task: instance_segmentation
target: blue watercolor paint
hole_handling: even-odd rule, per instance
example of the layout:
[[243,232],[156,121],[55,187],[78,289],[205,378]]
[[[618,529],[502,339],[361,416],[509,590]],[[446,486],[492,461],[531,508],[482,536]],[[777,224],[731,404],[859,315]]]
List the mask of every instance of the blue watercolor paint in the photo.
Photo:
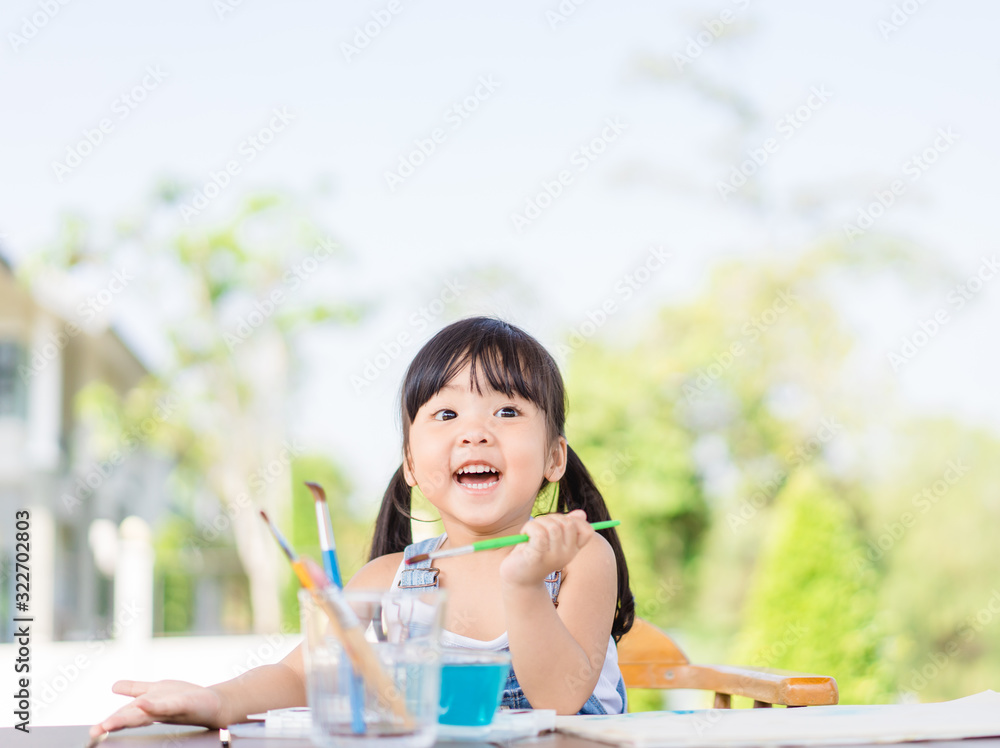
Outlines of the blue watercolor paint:
[[506,662],[450,662],[442,663],[440,695],[441,712],[437,722],[444,725],[467,726],[484,726],[490,724],[501,700],[510,665]]

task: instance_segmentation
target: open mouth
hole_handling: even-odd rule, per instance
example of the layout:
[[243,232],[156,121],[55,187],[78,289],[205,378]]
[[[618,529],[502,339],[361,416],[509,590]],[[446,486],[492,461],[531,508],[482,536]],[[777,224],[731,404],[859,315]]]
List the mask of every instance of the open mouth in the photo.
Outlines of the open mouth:
[[454,479],[465,488],[472,490],[489,490],[500,482],[502,474],[490,465],[483,463],[475,463],[464,466],[454,473]]

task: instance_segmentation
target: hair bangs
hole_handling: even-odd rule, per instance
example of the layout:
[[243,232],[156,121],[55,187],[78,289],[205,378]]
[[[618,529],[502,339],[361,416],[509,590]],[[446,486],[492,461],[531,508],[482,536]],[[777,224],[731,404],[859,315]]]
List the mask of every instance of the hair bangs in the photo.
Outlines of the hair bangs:
[[515,393],[544,409],[545,405],[543,393],[546,388],[540,379],[538,362],[526,361],[531,352],[524,350],[519,350],[515,342],[508,340],[497,340],[490,344],[485,341],[475,349],[466,351],[462,365],[468,362],[470,366],[470,385],[476,388],[477,393],[482,394],[483,387],[480,380],[483,375],[489,388],[509,396]]
[[516,394],[533,403],[560,422],[563,414],[563,390],[560,377],[550,356],[535,340],[512,325],[490,318],[474,318],[454,324],[443,330],[425,346],[414,360],[405,379],[403,398],[404,411],[410,422],[415,418],[419,408],[451,381],[468,364],[471,385],[481,395],[486,388],[509,395]]

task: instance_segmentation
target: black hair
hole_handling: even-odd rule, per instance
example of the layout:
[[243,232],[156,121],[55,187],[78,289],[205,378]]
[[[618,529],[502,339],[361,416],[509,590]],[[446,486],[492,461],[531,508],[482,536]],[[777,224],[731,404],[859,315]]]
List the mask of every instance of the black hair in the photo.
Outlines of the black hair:
[[[470,317],[448,325],[431,338],[416,355],[405,373],[400,396],[404,459],[408,452],[410,426],[420,407],[444,387],[466,364],[470,366],[470,384],[481,394],[481,376],[490,388],[508,395],[515,393],[535,404],[545,412],[550,441],[565,435],[566,396],[562,378],[554,359],[536,339],[517,327],[499,319],[487,317]],[[401,551],[412,542],[411,521],[411,492],[401,464],[386,489],[376,522],[369,559]],[[606,504],[584,464],[572,448],[567,447],[567,466],[558,486],[555,510],[561,513],[583,508],[589,522],[611,519]],[[612,634],[616,642],[633,626],[635,610],[624,553],[614,527],[600,531],[614,551],[617,569],[617,602]],[[543,478],[539,492],[549,483]]]

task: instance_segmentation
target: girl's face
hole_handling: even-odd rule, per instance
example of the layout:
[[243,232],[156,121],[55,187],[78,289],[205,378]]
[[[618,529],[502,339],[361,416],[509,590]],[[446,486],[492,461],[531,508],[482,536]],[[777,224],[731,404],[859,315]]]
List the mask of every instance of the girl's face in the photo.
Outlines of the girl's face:
[[566,440],[560,436],[553,440],[549,438],[545,414],[538,406],[515,393],[510,396],[485,386],[481,395],[472,385],[467,364],[454,378],[420,408],[410,427],[408,453],[404,462],[404,473],[409,486],[416,485],[440,513],[446,524],[457,521],[476,534],[498,533],[518,528],[528,519],[543,478],[555,483],[563,476],[566,463]]

